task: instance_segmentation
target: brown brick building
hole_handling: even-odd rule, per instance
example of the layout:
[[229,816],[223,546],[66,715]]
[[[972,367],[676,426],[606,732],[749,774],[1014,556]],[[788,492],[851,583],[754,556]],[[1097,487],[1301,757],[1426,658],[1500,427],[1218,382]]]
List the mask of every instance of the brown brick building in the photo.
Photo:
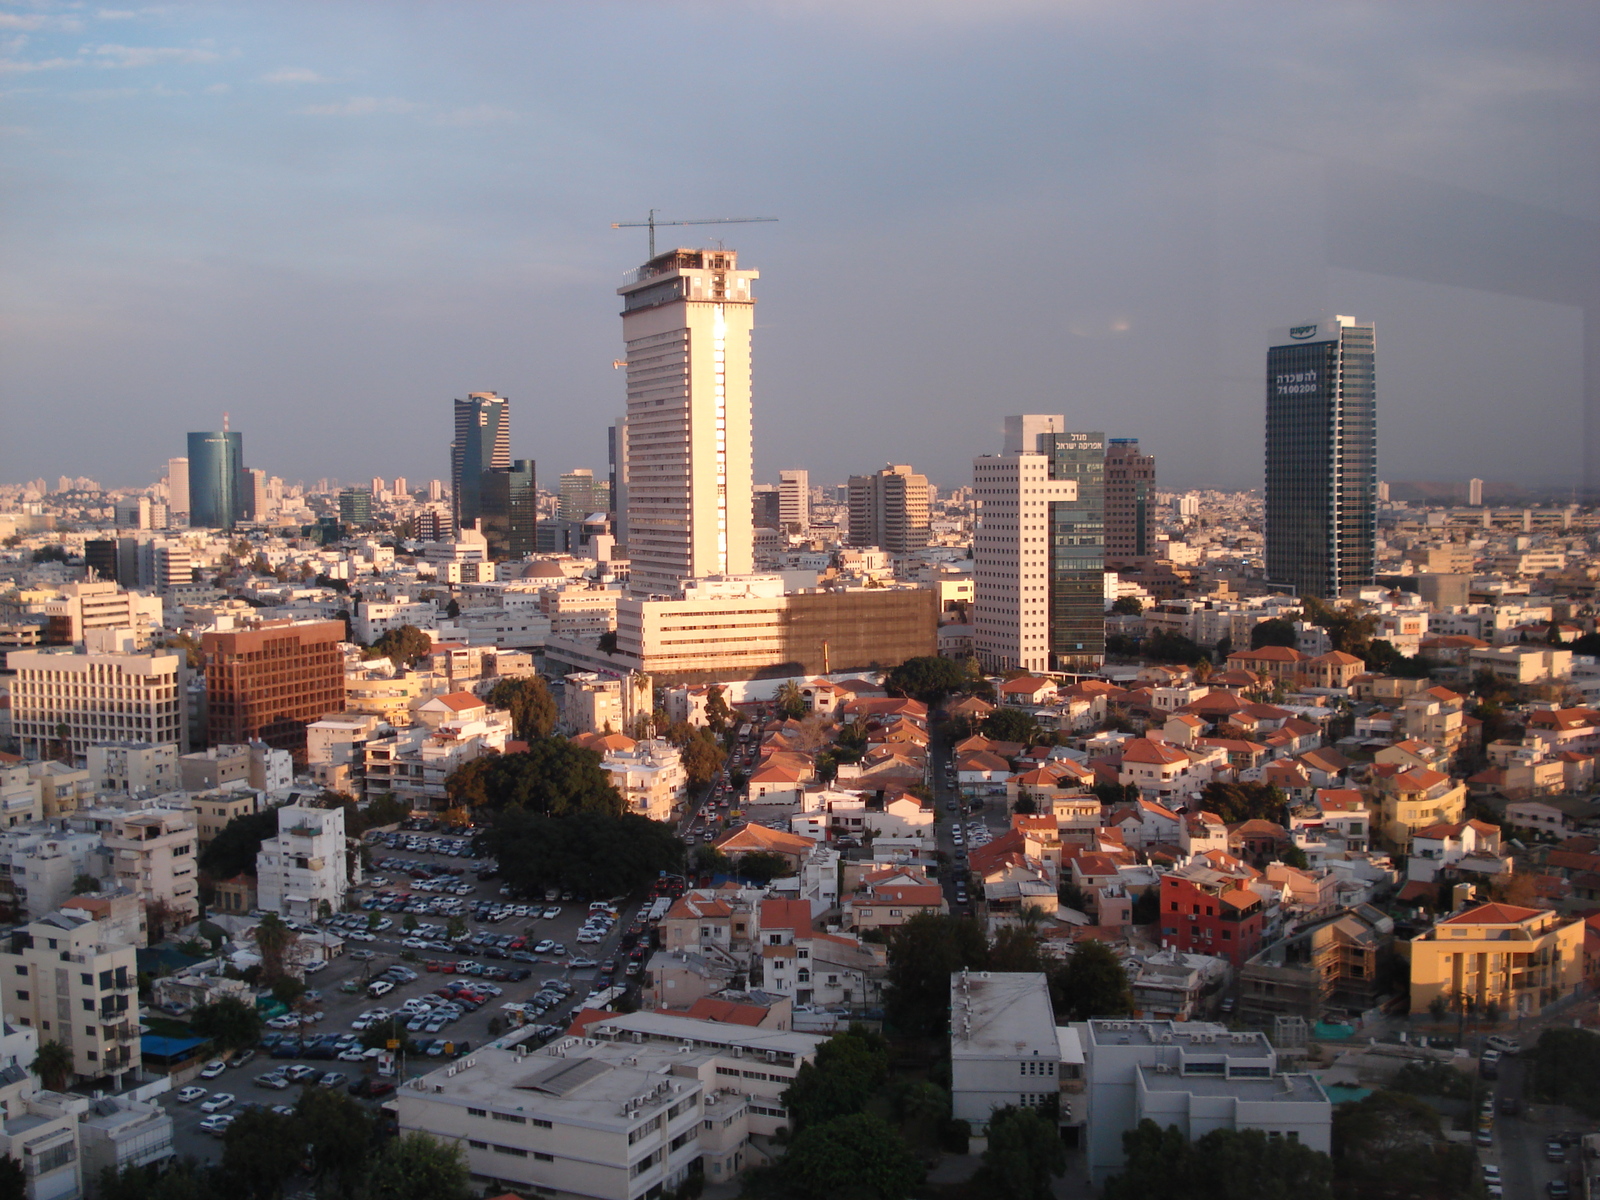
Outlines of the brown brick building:
[[214,745],[260,741],[303,758],[306,742],[306,725],[327,715],[342,712],[345,705],[344,667],[340,644],[345,634],[342,621],[269,621],[241,630],[203,634],[202,645],[206,660],[209,741]]

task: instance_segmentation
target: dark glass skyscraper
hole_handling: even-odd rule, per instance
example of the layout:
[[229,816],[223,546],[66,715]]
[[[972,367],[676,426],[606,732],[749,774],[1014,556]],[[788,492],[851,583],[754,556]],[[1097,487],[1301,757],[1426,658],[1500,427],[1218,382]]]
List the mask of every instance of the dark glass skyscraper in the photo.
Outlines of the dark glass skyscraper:
[[1049,506],[1051,543],[1050,624],[1052,669],[1064,672],[1092,671],[1103,665],[1105,650],[1105,484],[1106,438],[1104,432],[1063,432],[1045,436],[1053,479],[1077,482],[1077,500],[1053,503]]
[[1335,599],[1343,588],[1370,584],[1374,577],[1377,459],[1373,326],[1359,324],[1351,317],[1337,316],[1273,332],[1267,358],[1265,509],[1266,567],[1269,582],[1292,588],[1296,595]]
[[537,533],[537,495],[535,485],[535,463],[531,460],[517,460],[508,468],[482,472],[479,483],[480,527],[487,541],[489,558],[496,561],[524,558],[535,552]]
[[507,470],[511,468],[509,441],[509,404],[506,398],[489,393],[470,393],[468,399],[454,399],[454,439],[451,444],[452,513],[458,528],[468,526],[482,517],[479,488],[482,474],[490,469]]
[[242,433],[225,431],[215,432],[190,432],[187,436],[189,467],[189,508],[191,525],[200,528],[231,529],[245,515],[241,494],[242,464]]

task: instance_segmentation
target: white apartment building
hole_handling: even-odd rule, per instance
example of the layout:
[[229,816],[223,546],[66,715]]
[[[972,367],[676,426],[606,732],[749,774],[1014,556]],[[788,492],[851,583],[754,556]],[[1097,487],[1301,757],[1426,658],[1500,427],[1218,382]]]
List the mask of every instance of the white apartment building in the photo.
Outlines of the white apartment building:
[[572,733],[619,733],[625,731],[623,709],[623,682],[620,678],[602,676],[591,671],[566,675],[563,693],[563,721]]
[[92,744],[86,752],[86,767],[98,792],[157,793],[170,791],[179,786],[179,746],[175,743],[159,743],[132,741],[117,741]]
[[1122,1136],[1148,1117],[1164,1128],[1175,1125],[1183,1136],[1193,1141],[1216,1129],[1260,1129],[1270,1138],[1283,1137],[1327,1154],[1331,1147],[1332,1103],[1313,1075],[1280,1072],[1275,1050],[1261,1032],[1230,1032],[1225,1026],[1206,1022],[1189,1022],[1095,1019],[1073,1024],[1083,1051],[1087,1124],[1087,1164],[1092,1184],[1097,1188],[1126,1165]]
[[82,874],[101,879],[109,872],[102,837],[93,833],[58,831],[44,825],[7,830],[0,836],[0,894],[7,895],[31,918],[41,918],[72,898],[74,881]]
[[29,763],[0,763],[0,823],[7,828],[16,828],[40,819],[43,814],[42,785],[31,773]]
[[801,469],[786,469],[779,472],[778,494],[779,520],[784,529],[796,526],[802,532],[809,528],[810,520],[810,494],[809,471]]
[[969,1122],[975,1132],[985,1131],[992,1111],[1005,1106],[1040,1107],[1060,1094],[1062,1057],[1046,976],[1042,973],[962,971],[951,975],[951,1081],[952,1117]]
[[627,803],[628,810],[658,821],[670,821],[683,804],[687,788],[687,778],[679,750],[664,738],[639,741],[630,749],[607,751],[600,765]]
[[164,905],[170,915],[169,929],[187,924],[198,916],[197,845],[196,817],[194,811],[151,808],[127,813],[116,812],[102,838],[111,859],[112,880],[149,905]]
[[671,594],[681,579],[749,574],[753,567],[750,339],[755,307],[752,285],[759,272],[738,268],[734,251],[676,249],[657,255],[633,272],[618,292],[624,298],[623,329],[627,363],[626,526],[633,591],[637,594]]
[[[108,901],[84,899],[12,931],[8,943],[0,943],[0,1003],[8,1020],[36,1029],[41,1041],[59,1041],[73,1052],[76,1077],[90,1080],[113,1076],[117,1081],[136,1065],[139,1037],[135,946],[123,936],[124,922],[95,919],[94,907],[105,907]],[[123,905],[135,903],[124,896]]]
[[48,619],[54,640],[59,643],[83,643],[91,630],[130,630],[143,644],[151,630],[161,628],[163,608],[161,598],[122,590],[117,583],[108,580],[64,584],[56,588],[54,596],[28,606],[28,611],[43,613]]
[[439,612],[432,601],[412,601],[402,595],[391,602],[375,602],[365,601],[358,604],[352,620],[352,634],[363,642],[370,644],[383,634],[407,625],[420,629],[433,629]]
[[130,1167],[143,1167],[162,1163],[175,1157],[172,1118],[159,1103],[122,1096],[107,1096],[87,1103],[87,1110],[78,1116],[78,1133],[83,1174],[88,1180],[97,1180],[103,1171],[109,1169],[120,1172]]
[[187,749],[188,729],[180,680],[184,657],[173,652],[136,653],[128,652],[62,653],[23,650],[9,654],[9,668],[16,673],[12,684],[12,728],[26,756],[47,758],[63,727],[68,751],[75,757],[84,757],[96,742],[128,741],[176,744],[181,751]]
[[981,664],[988,670],[1047,670],[1050,662],[1051,504],[1077,499],[1077,482],[1050,479],[1051,456],[1037,452],[1039,436],[1064,430],[1063,416],[1031,415],[1007,419],[1007,444],[1003,454],[974,458],[974,492],[978,508],[978,522],[973,541],[974,575],[974,638]]
[[306,726],[307,745],[306,754],[307,767],[314,781],[320,786],[354,794],[363,791],[365,748],[368,743],[394,731],[380,715],[369,713],[348,712],[329,716]]
[[28,1200],[76,1200],[83,1195],[84,1170],[79,1147],[79,1111],[87,1106],[87,1099],[75,1095],[39,1090],[32,1090],[7,1102],[4,1120],[0,1122],[0,1152],[20,1163],[26,1175],[25,1194]]
[[359,859],[347,852],[343,808],[316,808],[295,803],[277,808],[278,836],[264,840],[257,856],[257,883],[260,909],[288,916],[318,916],[324,906],[333,912],[341,912],[353,872],[359,881]]
[[[442,810],[450,805],[444,782],[454,771],[485,754],[503,752],[512,732],[512,721],[508,713],[487,711],[479,705],[476,716],[431,724],[418,724],[387,737],[370,740],[364,746],[363,788],[368,796],[390,792],[417,811]],[[455,694],[427,701],[430,706],[454,699]],[[419,717],[427,715],[419,708]]]

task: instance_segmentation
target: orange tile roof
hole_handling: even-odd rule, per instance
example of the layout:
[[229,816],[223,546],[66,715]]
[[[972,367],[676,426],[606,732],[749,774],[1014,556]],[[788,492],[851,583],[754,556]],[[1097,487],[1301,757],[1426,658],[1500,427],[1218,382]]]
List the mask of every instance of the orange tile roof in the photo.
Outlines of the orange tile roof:
[[1541,910],[1499,903],[1488,903],[1442,919],[1439,924],[1479,924],[1502,925],[1517,924],[1542,914]]
[[812,919],[809,903],[801,900],[783,900],[763,898],[760,903],[759,915],[760,927],[764,930],[788,929],[798,934],[808,932],[812,929]]
[[762,1006],[743,1004],[711,997],[701,997],[692,1004],[685,1014],[686,1018],[754,1027],[759,1027],[769,1011]]

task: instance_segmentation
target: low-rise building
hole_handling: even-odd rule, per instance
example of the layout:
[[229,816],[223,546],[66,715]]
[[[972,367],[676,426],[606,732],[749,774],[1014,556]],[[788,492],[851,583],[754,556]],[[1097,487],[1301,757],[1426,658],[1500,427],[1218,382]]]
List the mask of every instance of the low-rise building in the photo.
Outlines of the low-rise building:
[[1311,1023],[1331,1012],[1359,1015],[1374,1007],[1380,996],[1379,958],[1393,945],[1394,921],[1375,907],[1363,905],[1326,918],[1264,948],[1246,963],[1239,973],[1239,1014],[1247,1023],[1270,1026],[1276,1016],[1299,1016]]
[[1438,997],[1452,1008],[1469,999],[1481,1013],[1492,1002],[1504,1014],[1520,1018],[1537,1016],[1553,1003],[1572,995],[1582,982],[1584,930],[1582,920],[1564,918],[1550,911],[1490,902],[1449,916],[1409,941],[1400,943],[1410,962],[1410,987],[1412,1012],[1426,1012]]
[[669,821],[681,807],[687,790],[687,777],[679,750],[665,739],[648,739],[626,748],[608,751],[601,760],[601,768],[624,799],[629,811],[660,821]]
[[277,808],[278,835],[263,842],[257,857],[257,884],[261,909],[285,915],[318,917],[324,910],[336,912],[343,910],[345,893],[352,881],[360,882],[359,856],[351,852],[346,841],[343,807],[323,808],[296,803]]
[[87,749],[85,766],[97,790],[103,792],[144,793],[156,794],[170,791],[179,786],[179,753],[177,744],[133,741],[96,742]]
[[1043,973],[962,971],[951,975],[951,1109],[953,1118],[967,1121],[976,1133],[986,1130],[992,1111],[1005,1106],[1044,1108],[1062,1097],[1063,1051],[1054,1018],[1047,977]]

